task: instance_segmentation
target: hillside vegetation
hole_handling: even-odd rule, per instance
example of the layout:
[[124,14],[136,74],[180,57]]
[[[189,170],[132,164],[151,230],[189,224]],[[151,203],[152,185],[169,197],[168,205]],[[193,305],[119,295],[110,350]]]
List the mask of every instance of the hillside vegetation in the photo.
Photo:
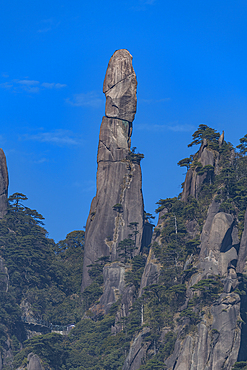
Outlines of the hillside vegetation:
[[[36,211],[25,206],[26,195],[15,193],[9,197],[7,214],[0,222],[0,255],[2,260],[0,292],[0,346],[4,359],[3,370],[18,369],[26,369],[28,354],[32,352],[40,357],[44,369],[57,370],[119,370],[123,367],[131,345],[138,335],[142,335],[142,346],[145,350],[139,370],[166,369],[169,365],[166,361],[173,352],[177,338],[182,341],[189,335],[194,335],[200,322],[211,319],[211,307],[221,296],[224,291],[225,278],[219,274],[207,274],[197,279],[202,232],[212,200],[219,205],[219,211],[233,217],[240,241],[245,227],[244,219],[247,206],[247,135],[240,139],[240,143],[235,149],[231,143],[220,140],[220,134],[206,125],[200,125],[188,147],[205,144],[215,159],[215,165],[202,165],[198,152],[180,161],[178,165],[184,167],[200,179],[196,196],[189,195],[186,201],[181,200],[182,193],[176,197],[157,200],[157,211],[160,220],[154,230],[151,244],[135,255],[135,225],[130,226],[130,237],[119,243],[117,260],[126,267],[125,284],[133,290],[133,304],[126,316],[120,315],[121,297],[111,307],[107,313],[100,309],[99,301],[104,291],[103,269],[110,263],[108,256],[101,258],[88,267],[91,284],[81,294],[81,286],[84,246],[84,231],[73,231],[67,235],[66,239],[56,243],[47,237],[47,232],[44,228],[44,218]],[[245,333],[247,278],[244,272],[238,275],[238,283],[231,287],[230,292],[241,297],[241,316],[238,320],[239,328]],[[239,358],[233,369],[247,369],[246,342],[242,339]],[[156,274],[150,277],[151,284],[143,286],[142,281],[144,269],[152,260],[157,268]],[[75,325],[68,335],[50,332],[51,325],[61,327]],[[217,329],[211,329],[211,336],[217,336]],[[35,321],[43,325],[30,325]]]

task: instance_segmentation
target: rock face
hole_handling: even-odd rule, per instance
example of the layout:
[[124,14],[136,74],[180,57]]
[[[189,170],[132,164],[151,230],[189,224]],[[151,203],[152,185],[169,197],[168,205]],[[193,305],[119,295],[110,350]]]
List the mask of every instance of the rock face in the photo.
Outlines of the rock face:
[[40,358],[36,355],[32,353],[29,353],[28,357],[27,360],[28,358],[28,363],[27,370],[44,370],[44,369],[41,364]]
[[97,193],[92,202],[89,216],[86,224],[85,247],[82,286],[82,292],[90,283],[90,278],[88,272],[88,265],[93,264],[99,257],[108,256],[112,262],[118,259],[118,243],[126,238],[131,234],[130,223],[136,223],[136,253],[140,252],[143,229],[143,211],[142,180],[139,156],[131,157],[130,147],[131,143],[132,125],[136,110],[136,89],[137,85],[136,76],[132,64],[132,57],[127,50],[117,50],[110,60],[105,77],[103,90],[106,96],[106,111],[101,124],[97,160],[98,165],[97,172]]
[[135,370],[139,369],[142,364],[142,360],[143,358],[146,354],[147,349],[149,345],[148,343],[143,343],[143,339],[144,335],[148,333],[150,329],[146,328],[144,328],[141,332],[134,340],[130,348],[129,354],[128,355],[125,361],[124,365],[122,369],[125,370]]
[[105,312],[107,313],[112,304],[116,302],[124,292],[125,290],[125,283],[124,279],[125,273],[125,265],[121,263],[117,262],[113,262],[112,264],[109,264],[104,267],[103,275],[104,279],[104,283],[105,289],[103,294],[100,300],[100,304],[104,307]]
[[228,294],[223,293],[217,303],[212,306],[211,311],[211,324],[205,314],[204,318],[197,326],[197,333],[188,335],[185,339],[177,340],[173,355],[168,358],[166,362],[167,368],[171,370],[219,370],[223,369],[228,370],[232,369],[233,364],[237,361],[238,352],[240,344],[241,330],[237,323],[240,312],[240,299],[238,295],[234,293]]
[[219,275],[227,277],[230,274],[236,274],[236,268],[238,257],[239,244],[238,231],[235,218],[231,215],[223,212],[218,212],[213,217],[214,209],[220,207],[214,200],[209,210],[207,220],[204,226],[201,238],[200,267],[204,272],[203,275],[212,274]]
[[[197,198],[201,186],[206,177],[206,174],[200,175],[198,175],[196,171],[194,169],[190,168],[187,173],[184,185],[181,199],[182,201],[186,201],[188,197],[188,196],[192,196],[196,198]],[[202,143],[198,153],[197,154],[197,161],[201,163],[203,167],[207,165],[215,166],[217,163],[217,157],[216,157],[214,152],[211,150],[207,148],[208,144],[206,139],[204,139]],[[222,145],[222,137],[220,137],[221,143]]]
[[[237,221],[233,215],[223,212],[219,212],[220,203],[213,199],[208,211],[206,219],[200,237],[201,241],[199,257],[193,262],[191,258],[185,263],[184,270],[191,262],[196,270],[188,282],[187,289],[187,302],[180,310],[186,309],[189,300],[193,297],[194,293],[191,287],[203,279],[206,279],[213,275],[220,276],[224,285],[223,292],[212,305],[206,308],[201,321],[193,332],[183,336],[184,324],[177,327],[177,338],[173,354],[164,361],[168,370],[230,370],[238,359],[241,342],[241,331],[240,296],[232,290],[238,285],[237,271],[241,273],[245,270],[247,254],[247,214],[245,218],[244,229],[240,243],[238,235]],[[160,266],[151,247],[142,278],[139,295],[141,296],[145,287],[158,282],[160,271]],[[160,214],[159,221],[154,231],[152,243],[162,243],[159,236],[162,229],[162,214],[166,212],[165,208]],[[125,368],[137,370],[139,368],[133,365]],[[135,349],[134,342],[127,359]]]
[[133,122],[135,116],[136,110],[136,106],[137,102],[136,93],[137,82],[135,73],[132,64],[132,57],[128,51],[124,49],[115,52],[111,58],[108,66],[103,86],[103,91],[106,96],[106,102],[105,113],[106,117],[113,118],[121,119],[129,122]]
[[8,171],[6,162],[6,158],[4,153],[2,149],[0,147],[0,218],[1,218],[6,214],[7,210],[8,187],[9,182],[8,181]]

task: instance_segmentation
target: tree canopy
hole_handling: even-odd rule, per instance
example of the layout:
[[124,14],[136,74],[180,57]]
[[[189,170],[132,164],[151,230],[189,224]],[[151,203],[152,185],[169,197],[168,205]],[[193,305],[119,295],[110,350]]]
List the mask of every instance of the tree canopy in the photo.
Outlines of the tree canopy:
[[192,136],[193,138],[192,142],[189,145],[188,143],[188,147],[192,147],[193,145],[197,145],[202,143],[204,138],[205,139],[206,139],[209,146],[213,148],[217,148],[220,135],[216,130],[211,128],[204,124],[200,124],[198,129],[194,132]]

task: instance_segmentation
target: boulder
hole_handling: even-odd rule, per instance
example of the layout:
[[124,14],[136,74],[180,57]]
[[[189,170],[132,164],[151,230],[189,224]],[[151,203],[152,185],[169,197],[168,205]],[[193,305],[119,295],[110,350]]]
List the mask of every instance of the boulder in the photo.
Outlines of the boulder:
[[27,360],[28,358],[28,363],[27,370],[44,370],[43,366],[41,365],[41,361],[39,357],[35,354],[31,352],[31,354],[30,352],[28,356]]

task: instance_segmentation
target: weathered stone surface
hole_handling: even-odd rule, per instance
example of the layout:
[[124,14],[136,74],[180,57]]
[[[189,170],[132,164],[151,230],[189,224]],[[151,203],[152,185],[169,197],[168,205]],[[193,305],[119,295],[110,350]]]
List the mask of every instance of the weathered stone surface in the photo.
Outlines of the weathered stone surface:
[[154,230],[155,230],[153,234],[152,235],[151,244],[151,248],[150,248],[148,257],[146,261],[145,267],[143,272],[139,290],[139,298],[143,294],[144,288],[149,285],[157,283],[160,273],[161,265],[157,260],[154,253],[152,245],[154,243],[160,243],[161,241],[158,235],[159,235],[159,231],[162,227],[163,220],[162,217],[167,211],[167,209],[163,209],[159,214],[159,217],[157,225]]
[[198,324],[198,330],[194,346],[194,349],[191,360],[191,370],[204,369],[208,359],[210,348],[210,343],[211,339],[209,334],[208,329],[205,323],[202,322]]
[[218,304],[213,305],[211,312],[213,316],[213,321],[212,328],[213,332],[217,331],[213,340],[214,342],[213,349],[210,355],[209,364],[206,370],[218,370],[222,369],[230,370],[235,362],[237,361],[238,351],[240,345],[240,341],[241,331],[239,327],[237,322],[240,317],[240,298],[237,294],[233,293],[227,294],[223,293],[220,298]]
[[160,265],[156,259],[153,251],[152,246],[150,249],[148,258],[146,262],[140,285],[139,294],[140,298],[142,294],[145,287],[152,284],[157,283],[160,271]]
[[234,293],[227,294],[223,293],[217,302],[212,306],[211,311],[212,318],[211,322],[205,318],[197,326],[197,332],[189,334],[184,340],[178,339],[173,353],[165,362],[169,370],[222,370],[230,370],[237,359],[240,342],[241,331],[238,325],[238,320],[240,317],[240,299],[238,295]]
[[27,360],[28,358],[28,363],[27,370],[44,370],[43,366],[41,364],[40,358],[35,354],[31,352],[31,354],[30,352],[28,356]]
[[173,369],[178,370],[189,370],[190,368],[192,356],[193,344],[193,340],[191,336],[187,336],[183,344],[182,351],[179,356],[176,362],[175,368]]
[[[132,64],[132,57],[127,50],[118,50],[114,54],[109,63],[104,83],[104,92],[108,98],[106,112],[107,117],[103,117],[100,132],[97,161],[98,165],[97,172],[97,192],[95,197],[92,202],[89,216],[86,227],[82,290],[90,284],[90,278],[88,272],[88,265],[92,264],[99,258],[105,256],[109,256],[111,261],[115,261],[118,256],[117,246],[119,242],[126,238],[131,234],[131,229],[127,226],[132,222],[137,222],[136,249],[136,253],[140,252],[143,230],[143,211],[144,213],[142,190],[142,180],[140,164],[136,161],[132,161],[126,158],[130,152],[130,141],[132,130],[132,122],[136,108],[136,82],[135,75]],[[113,115],[113,119],[107,112],[110,110],[109,99],[115,103],[118,108],[118,113]],[[126,81],[132,86],[126,94],[125,87]],[[113,207],[117,204],[121,204],[119,210]],[[131,91],[131,100],[126,98]],[[118,89],[116,95],[113,94],[114,89]]]
[[142,363],[142,359],[145,355],[147,350],[148,344],[143,342],[143,336],[151,330],[148,328],[144,328],[139,335],[135,338],[133,343],[130,348],[129,352],[124,364],[123,369],[124,370],[138,370],[140,367]]
[[132,56],[126,49],[122,49],[115,52],[111,58],[108,66],[105,78],[103,87],[103,91],[106,96],[106,104],[105,113],[106,117],[117,118],[131,122],[133,122],[136,111],[136,107],[137,101],[136,94],[137,82],[135,73],[132,64]]
[[200,268],[203,272],[202,276],[209,274],[219,274],[226,277],[234,272],[231,270],[236,270],[236,265],[238,258],[239,243],[237,226],[236,225],[236,221],[232,215],[222,212],[218,212],[220,204],[213,200],[209,208],[208,215],[201,235]]
[[[197,198],[198,195],[202,184],[206,177],[206,174],[200,175],[198,175],[196,171],[194,169],[190,168],[187,173],[186,176],[182,194],[181,199],[183,201],[187,201],[188,196],[192,196],[196,198]],[[212,150],[207,148],[207,143],[206,139],[204,139],[198,152],[197,162],[201,162],[201,163],[203,167],[207,165],[215,166],[215,162],[216,158],[215,154]]]
[[103,274],[104,280],[104,292],[100,300],[100,304],[104,307],[105,312],[107,313],[112,304],[116,302],[124,292],[125,288],[125,280],[124,282],[125,272],[126,269],[125,265],[119,262],[114,262],[111,264],[107,264],[104,268]]
[[6,214],[7,210],[8,187],[9,182],[8,181],[8,172],[7,168],[6,159],[5,155],[2,149],[0,149],[0,218],[1,218]]

